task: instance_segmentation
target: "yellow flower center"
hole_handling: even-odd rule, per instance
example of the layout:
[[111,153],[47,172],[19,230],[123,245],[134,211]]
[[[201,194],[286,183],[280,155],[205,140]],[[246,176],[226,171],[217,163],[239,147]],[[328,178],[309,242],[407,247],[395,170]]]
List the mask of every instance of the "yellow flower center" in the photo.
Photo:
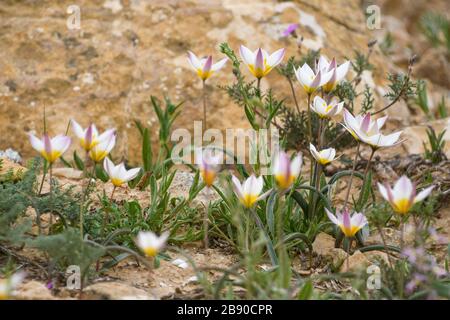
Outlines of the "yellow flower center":
[[336,82],[329,82],[326,84],[322,86],[323,90],[327,93],[331,92],[335,87],[336,86]]
[[261,78],[267,75],[272,69],[273,68],[266,63],[266,59],[264,59],[264,69],[258,68],[254,68],[256,67],[252,64],[248,64],[248,67],[251,73],[257,78]]
[[284,175],[275,175],[275,179],[278,185],[281,189],[286,189],[290,187],[295,180],[295,177],[291,175],[288,177],[287,177]]
[[212,186],[213,183],[215,179],[216,175],[215,171],[211,170],[201,170],[201,175],[204,182],[208,187]]
[[331,161],[325,158],[320,157],[318,160],[318,161],[321,165],[325,165],[331,162]]
[[107,155],[108,153],[104,150],[98,150],[92,149],[90,153],[90,156],[93,161],[97,163],[104,159]]
[[257,195],[250,194],[246,194],[243,196],[244,197],[240,199],[242,204],[246,207],[248,208],[252,207],[255,202],[256,202],[258,197]]
[[153,247],[147,247],[143,249],[144,252],[147,257],[154,257],[156,256],[158,252],[157,248]]
[[123,180],[116,178],[111,178],[111,181],[113,185],[117,187],[121,186],[124,182]]
[[203,80],[206,80],[207,79],[212,75],[213,71],[209,70],[211,71],[204,72],[201,68],[197,69],[197,73],[199,77]]
[[87,144],[86,140],[83,138],[80,139],[80,144],[85,151],[89,151],[99,143],[99,141],[94,137],[91,142],[90,144]]
[[339,225],[339,226],[341,230],[347,238],[348,237],[354,237],[354,236],[361,228],[357,226],[351,226],[350,228],[346,227],[342,224]]
[[412,204],[408,198],[403,198],[398,200],[397,200],[393,203],[393,207],[394,211],[400,214],[407,214],[410,209],[412,205]]
[[52,151],[50,154],[45,151],[45,150],[41,152],[42,157],[46,159],[49,163],[53,163],[54,162],[61,156],[61,152],[59,151]]

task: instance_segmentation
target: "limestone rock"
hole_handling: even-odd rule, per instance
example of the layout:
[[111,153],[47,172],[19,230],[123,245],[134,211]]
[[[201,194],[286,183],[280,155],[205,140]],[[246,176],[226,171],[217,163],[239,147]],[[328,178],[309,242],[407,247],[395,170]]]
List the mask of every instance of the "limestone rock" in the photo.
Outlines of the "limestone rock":
[[[383,232],[387,245],[391,245],[399,247],[400,245],[401,234],[400,230],[398,230],[391,228],[383,228]],[[377,244],[379,245],[383,243],[381,236],[378,232],[375,232],[369,236],[366,240],[364,245],[373,245]],[[405,227],[404,238],[404,245],[413,243],[414,239],[414,228]]]
[[155,298],[146,291],[141,289],[135,288],[129,284],[118,282],[101,282],[90,285],[83,290],[88,299],[96,299],[119,300],[154,300]]
[[[365,17],[359,0],[316,1],[312,4],[301,1],[256,0],[248,1],[213,0],[129,1],[76,1],[82,12],[80,29],[67,28],[67,8],[71,3],[64,5],[59,1],[50,0],[45,2],[7,1],[0,10],[0,69],[0,111],[2,115],[0,122],[1,148],[13,146],[27,159],[35,154],[25,134],[31,132],[41,135],[43,131],[42,113],[45,104],[48,130],[51,135],[64,133],[69,119],[74,118],[84,126],[95,121],[100,131],[114,126],[119,133],[113,156],[118,159],[123,157],[133,162],[140,160],[141,142],[139,133],[132,122],[138,118],[151,129],[152,141],[155,145],[158,140],[156,117],[149,102],[150,93],[161,98],[167,94],[176,102],[185,101],[181,115],[175,123],[175,128],[186,128],[193,134],[193,120],[201,120],[201,82],[187,62],[186,51],[191,50],[201,56],[212,54],[214,59],[219,59],[218,45],[226,40],[236,52],[241,43],[253,48],[263,45],[270,52],[285,46],[288,57],[297,52],[297,46],[292,40],[281,36],[283,30],[291,23],[300,23],[298,33],[304,37],[302,54],[306,53],[307,48],[318,49],[329,57],[336,56],[340,61],[356,50],[365,52],[371,35],[365,24]],[[208,122],[215,128],[249,128],[243,109],[231,101],[217,86],[229,84],[234,80],[229,64],[208,81]],[[275,71],[263,79],[261,86],[272,89],[293,107],[289,84]],[[385,75],[385,57],[374,51],[371,61],[378,69],[375,82]],[[306,97],[296,84],[299,100]],[[74,142],[68,154],[79,148]],[[245,76],[251,79],[248,71],[243,69]]]
[[335,248],[335,239],[331,236],[325,233],[321,232],[316,237],[312,245],[313,247],[313,251],[320,255],[325,256],[330,255],[331,250]]
[[28,300],[54,300],[55,298],[51,293],[44,283],[39,282],[34,280],[22,284],[16,291],[15,294],[15,299]]
[[[346,259],[345,260],[341,267],[340,271],[343,272],[351,272],[363,269],[370,265],[371,263],[367,257],[362,253],[358,250],[359,251],[354,252],[351,256]],[[348,261],[348,269],[347,266],[347,259]]]
[[71,168],[56,168],[54,169],[53,170],[53,175],[57,177],[61,177],[75,180],[79,180],[83,178],[83,173],[82,171]]

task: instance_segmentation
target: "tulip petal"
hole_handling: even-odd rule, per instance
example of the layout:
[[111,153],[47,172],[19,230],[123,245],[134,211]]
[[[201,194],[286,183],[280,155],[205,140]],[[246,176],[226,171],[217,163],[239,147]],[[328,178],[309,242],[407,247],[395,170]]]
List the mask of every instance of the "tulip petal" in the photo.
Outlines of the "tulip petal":
[[198,58],[193,52],[189,51],[188,52],[188,60],[190,63],[193,69],[197,71],[197,70],[202,69],[203,65],[202,64]]
[[326,213],[328,217],[334,224],[339,225],[340,223],[341,222],[337,219],[335,215],[326,208],[325,209]]
[[212,66],[211,70],[213,71],[217,71],[224,67],[226,63],[228,60],[228,58],[223,58],[225,59],[222,59],[216,63],[212,65]]
[[44,150],[44,145],[43,141],[39,139],[35,136],[33,134],[29,134],[29,136],[30,142],[33,148],[39,152],[45,151]]
[[255,64],[255,57],[251,51],[246,47],[242,45],[239,47],[241,58],[243,59],[244,63],[248,65],[251,64],[251,65]]
[[431,193],[435,186],[431,186],[427,188],[418,193],[416,197],[414,199],[414,203],[415,203],[419,202],[423,200]]
[[350,62],[348,61],[346,61],[338,67],[336,68],[337,78],[337,79],[335,80],[340,81],[345,78],[345,77],[349,70],[350,64]]
[[85,137],[85,133],[82,127],[73,119],[71,119],[71,125],[76,136],[80,139],[84,139]]
[[283,48],[276,51],[269,56],[267,63],[272,68],[278,65],[282,60],[285,54],[285,49]]
[[242,186],[238,178],[233,175],[232,176],[232,182],[234,186],[234,190],[238,198],[242,199],[244,195],[243,196],[243,191]]

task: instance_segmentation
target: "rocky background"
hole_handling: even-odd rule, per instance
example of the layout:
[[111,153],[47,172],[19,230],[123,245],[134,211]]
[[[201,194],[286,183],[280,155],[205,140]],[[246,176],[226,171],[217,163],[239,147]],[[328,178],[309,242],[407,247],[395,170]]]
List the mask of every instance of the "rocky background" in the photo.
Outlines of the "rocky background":
[[[85,126],[92,121],[101,129],[116,127],[120,134],[115,154],[133,160],[139,156],[140,148],[139,134],[133,123],[133,119],[139,119],[151,126],[156,142],[158,125],[149,102],[150,95],[161,97],[168,94],[175,102],[184,101],[182,113],[175,126],[193,129],[193,120],[201,120],[201,84],[187,62],[186,51],[191,50],[201,56],[211,53],[216,60],[222,56],[218,50],[219,43],[227,41],[235,51],[241,43],[251,48],[265,47],[269,52],[285,46],[288,50],[288,57],[297,51],[294,41],[280,36],[285,27],[292,23],[300,23],[298,33],[304,37],[303,50],[318,49],[329,57],[336,56],[340,62],[346,57],[352,57],[354,50],[366,52],[368,40],[378,39],[381,44],[389,32],[393,40],[388,56],[376,47],[371,59],[376,68],[373,72],[366,72],[360,85],[368,84],[375,89],[378,108],[385,106],[386,72],[404,72],[411,54],[417,54],[419,59],[414,71],[414,77],[428,79],[430,106],[435,109],[442,96],[448,97],[450,86],[449,56],[444,49],[432,48],[418,28],[418,22],[425,11],[450,13],[450,3],[445,0],[420,1],[394,0],[361,1],[357,0],[284,1],[268,0],[81,0],[77,1],[47,0],[1,0],[0,8],[0,150],[13,147],[26,159],[34,155],[27,138],[27,132],[43,134],[42,116],[45,105],[50,134],[63,133],[70,118],[75,118]],[[229,83],[233,80],[230,64],[224,70],[210,79],[211,92],[209,121],[214,127],[222,129],[248,126],[243,110],[231,102],[217,86]],[[413,115],[403,102],[388,110],[394,119],[393,126],[403,127],[427,124],[428,120],[421,114]],[[288,83],[275,71],[262,81],[262,87],[273,87],[280,95],[290,96]],[[381,30],[369,30],[366,23],[365,7],[376,3],[381,9]],[[81,8],[81,30],[70,30],[66,24],[69,15],[66,8],[75,3]],[[411,129],[406,133],[415,137],[407,142],[406,148],[411,152],[420,152],[422,145],[420,141],[424,134],[423,126],[421,130]],[[448,121],[442,120],[435,126],[446,127]],[[297,91],[302,99],[302,90],[297,86]]]

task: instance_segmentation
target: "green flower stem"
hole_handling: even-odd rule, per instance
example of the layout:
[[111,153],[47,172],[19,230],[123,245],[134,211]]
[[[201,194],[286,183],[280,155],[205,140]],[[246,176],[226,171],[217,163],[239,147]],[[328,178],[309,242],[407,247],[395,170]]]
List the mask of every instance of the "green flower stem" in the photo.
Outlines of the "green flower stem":
[[80,205],[80,214],[79,212],[80,218],[80,227],[79,225],[80,230],[80,234],[82,241],[84,237],[84,205],[86,201],[87,196],[90,188],[92,178],[94,177],[95,171],[96,163],[94,163],[93,166],[91,177],[88,176],[88,183],[84,191],[81,204]]
[[[205,209],[204,215],[203,218],[203,222],[204,236],[203,240],[204,248],[207,249],[209,248],[209,240],[208,236],[209,222],[209,217],[208,217],[210,205],[210,200],[208,199]],[[209,186],[208,188],[207,186],[206,191],[209,197],[210,190]]]
[[293,98],[296,108],[298,115],[300,116],[301,114],[299,106],[295,92],[294,86],[292,81],[290,77],[286,77],[289,83],[291,90]]
[[49,173],[50,197],[50,206],[49,204],[50,210],[49,223],[48,234],[50,235],[52,224],[53,226],[53,186],[52,182],[53,176],[53,172],[52,167],[53,167],[52,163],[50,163],[49,168]]
[[203,80],[202,83],[202,90],[203,108],[203,134],[207,129],[207,93],[206,91],[207,89],[205,80]]
[[352,186],[353,179],[354,173],[355,172],[358,159],[360,147],[360,143],[358,140],[357,147],[355,157],[353,162],[353,166],[349,181],[349,183],[346,195],[344,204],[343,209],[346,209],[348,203],[350,191]]
[[278,264],[278,259],[275,252],[272,242],[264,228],[264,227],[254,207],[249,210],[252,214],[257,226],[263,233],[266,239],[267,243],[267,248],[270,259],[273,266],[277,266]]

